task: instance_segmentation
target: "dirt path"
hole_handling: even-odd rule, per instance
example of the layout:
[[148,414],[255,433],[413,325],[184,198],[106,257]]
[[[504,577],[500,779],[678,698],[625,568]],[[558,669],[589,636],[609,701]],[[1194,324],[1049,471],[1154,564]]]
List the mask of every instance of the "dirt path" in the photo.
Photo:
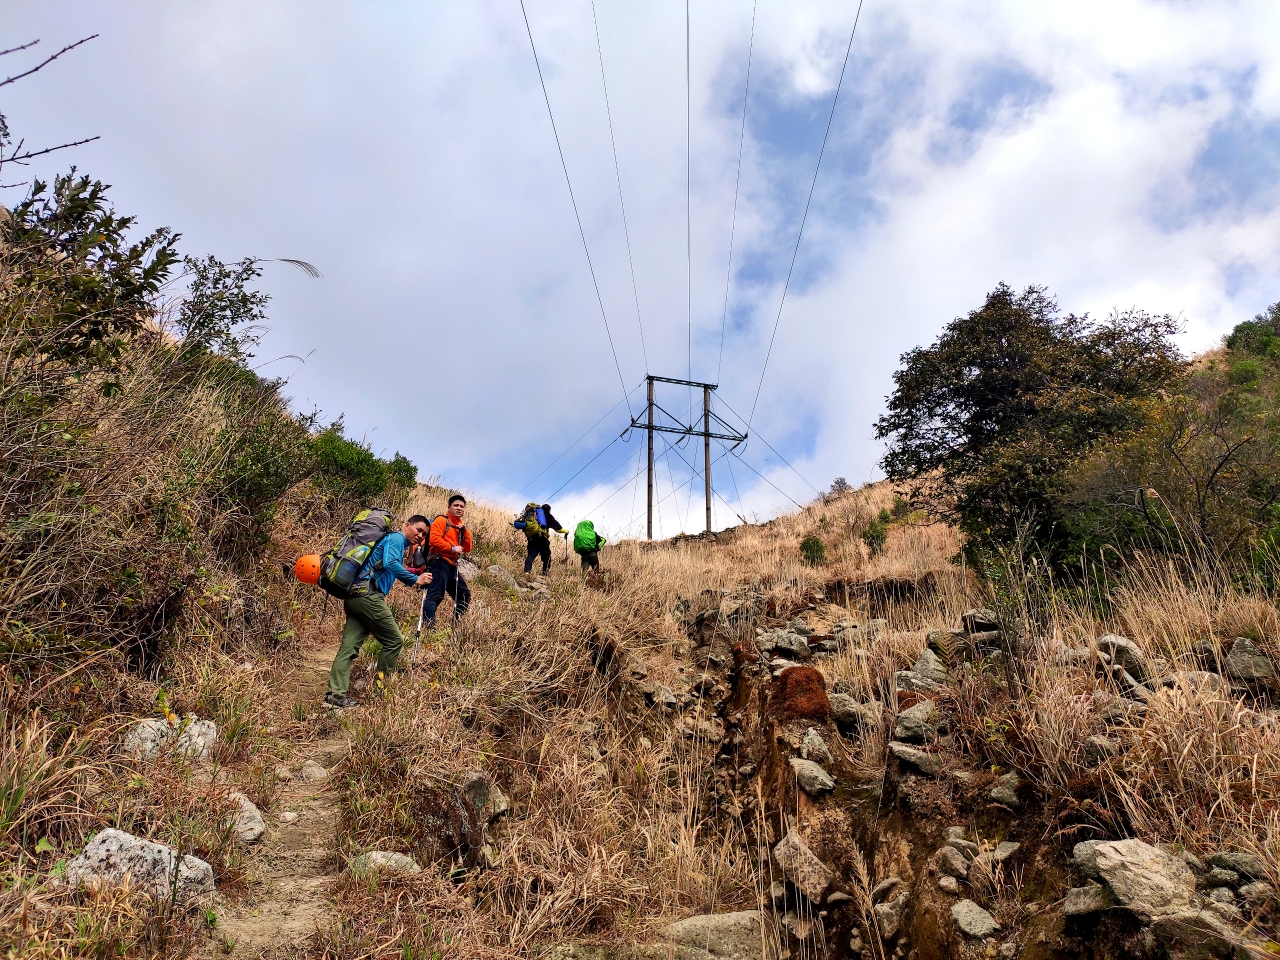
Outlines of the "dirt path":
[[[286,766],[294,778],[283,781],[273,816],[268,817],[268,831],[255,856],[251,874],[255,882],[246,898],[219,904],[217,925],[207,955],[240,957],[249,960],[263,956],[297,956],[303,943],[328,921],[330,888],[340,867],[333,849],[338,808],[330,779],[309,782],[297,774],[300,766],[309,759],[330,770],[347,752],[347,741],[339,734],[304,744]],[[282,711],[291,709],[297,701],[308,705],[308,711],[317,710],[335,648],[303,651],[301,665],[277,692]]]

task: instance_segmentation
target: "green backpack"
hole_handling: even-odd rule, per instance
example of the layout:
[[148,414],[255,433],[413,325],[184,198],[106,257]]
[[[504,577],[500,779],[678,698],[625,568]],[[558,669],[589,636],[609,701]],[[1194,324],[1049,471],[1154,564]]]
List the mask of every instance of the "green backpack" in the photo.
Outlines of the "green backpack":
[[363,510],[355,516],[346,533],[334,548],[322,557],[318,585],[328,593],[340,599],[346,599],[351,596],[360,574],[374,547],[393,527],[393,517],[389,510],[375,507]]
[[593,522],[589,520],[583,520],[575,527],[574,542],[574,551],[580,554],[597,550],[604,541],[595,533]]

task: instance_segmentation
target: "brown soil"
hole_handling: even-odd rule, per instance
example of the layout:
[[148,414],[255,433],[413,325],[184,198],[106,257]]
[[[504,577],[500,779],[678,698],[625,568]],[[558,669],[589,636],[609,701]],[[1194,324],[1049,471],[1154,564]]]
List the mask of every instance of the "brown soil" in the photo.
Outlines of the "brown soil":
[[[214,906],[218,921],[204,955],[255,958],[298,956],[305,942],[328,923],[331,913],[330,888],[342,866],[334,852],[337,803],[331,780],[308,782],[296,777],[297,766],[311,758],[331,771],[347,753],[348,743],[319,702],[336,648],[304,650],[298,668],[283,681],[276,694],[282,715],[290,713],[297,702],[306,705],[308,721],[316,723],[322,734],[319,738],[297,744],[294,754],[284,766],[296,776],[283,782],[273,811],[264,813],[269,829],[257,849],[248,893],[240,899],[222,901]],[[289,824],[281,819],[291,812],[299,816]]]

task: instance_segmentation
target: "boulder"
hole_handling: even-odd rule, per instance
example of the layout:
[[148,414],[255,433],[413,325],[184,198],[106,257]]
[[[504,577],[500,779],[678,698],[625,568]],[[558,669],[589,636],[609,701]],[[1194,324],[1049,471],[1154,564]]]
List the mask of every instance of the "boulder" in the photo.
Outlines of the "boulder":
[[939,696],[947,692],[947,687],[913,671],[897,671],[895,675],[895,690],[926,694],[930,696]]
[[972,861],[979,855],[980,851],[978,844],[966,839],[961,835],[948,838],[948,845],[955,848],[963,854],[967,860]]
[[1018,790],[1023,782],[1016,772],[1009,772],[998,778],[997,784],[989,793],[989,798],[993,801],[1011,807],[1019,806]]
[[1085,886],[1069,889],[1063,904],[1062,913],[1068,917],[1085,915],[1100,912],[1116,905],[1116,900],[1109,889],[1096,883],[1091,883]]
[[815,728],[810,727],[806,732],[802,740],[800,750],[801,758],[830,766],[833,761],[832,756],[822,737]]
[[872,888],[870,898],[873,903],[879,903],[885,901],[890,893],[902,883],[901,878],[894,876],[890,876],[879,882]]
[[266,824],[257,806],[243,793],[237,792],[229,795],[229,799],[236,805],[232,820],[232,829],[238,839],[244,842],[251,843],[258,841],[265,834]]
[[482,573],[480,567],[470,560],[464,557],[459,557],[457,564],[457,573],[462,576],[465,580],[473,580],[478,577]]
[[810,796],[816,796],[834,789],[836,783],[833,777],[821,766],[813,761],[800,758],[790,758],[789,762],[802,789]]
[[1115,634],[1107,634],[1096,641],[1096,648],[1110,657],[1113,663],[1119,665],[1141,684],[1147,684],[1151,678],[1151,672],[1144,654],[1133,641]]
[[898,714],[894,735],[896,740],[914,744],[925,744],[933,741],[937,735],[938,711],[933,700],[923,700]]
[[834,880],[834,875],[805,844],[793,828],[773,849],[774,858],[784,876],[811,901],[816,904],[821,902],[823,896]]
[[1234,639],[1232,646],[1223,663],[1223,669],[1227,676],[1233,680],[1245,683],[1254,683],[1272,681],[1276,679],[1275,663],[1250,640],[1244,637]]
[[898,742],[890,742],[889,747],[890,753],[901,763],[913,769],[922,775],[932,777],[937,775],[941,768],[940,762],[937,758],[918,748]]
[[377,872],[401,874],[417,874],[422,872],[421,866],[412,858],[401,853],[388,851],[371,851],[360,854],[351,861],[351,870],[359,875]]
[[832,718],[842,732],[867,732],[879,728],[883,718],[883,706],[879,701],[873,700],[866,703],[860,703],[847,694],[835,694],[830,696]]
[[963,627],[969,634],[993,631],[998,631],[1001,627],[998,615],[992,610],[988,608],[977,608],[969,610],[962,614],[961,621]]
[[1264,903],[1275,897],[1275,889],[1271,884],[1264,881],[1255,881],[1238,887],[1238,894],[1247,903],[1256,905]]
[[1239,886],[1241,876],[1236,871],[1220,867],[1213,867],[1204,873],[1199,879],[1199,885],[1204,888],[1229,887],[1233,888]]
[[1161,686],[1168,688],[1183,688],[1189,691],[1201,694],[1224,693],[1228,692],[1229,688],[1220,675],[1207,671],[1190,671],[1176,671],[1165,675],[1161,680]]
[[1207,861],[1210,866],[1233,871],[1252,880],[1263,879],[1267,874],[1266,865],[1260,858],[1251,854],[1240,852],[1221,851],[1208,856]]
[[786,631],[775,631],[761,637],[761,646],[763,650],[785,658],[797,660],[809,659],[811,653],[810,648],[805,638],[794,632]]
[[179,856],[176,849],[111,828],[100,831],[80,854],[68,862],[64,876],[65,882],[73,886],[100,887],[128,886],[136,890],[143,890],[165,901],[176,894],[178,901],[213,892],[215,885],[212,867],[204,861],[189,855]]
[[485,573],[498,582],[507,590],[515,590],[518,586],[518,582],[514,576],[502,566],[494,564],[486,568]]
[[1152,932],[1172,957],[1182,960],[1222,960],[1239,956],[1243,960],[1250,955],[1245,948],[1236,946],[1237,939],[1225,923],[1208,910],[1200,911],[1188,910],[1155,918],[1151,925]]
[[893,900],[877,904],[872,909],[873,916],[880,938],[885,941],[892,940],[899,931],[905,910],[909,900],[909,892],[903,892]]
[[188,715],[182,729],[178,735],[175,747],[179,754],[191,759],[204,760],[208,758],[217,741],[217,729],[213,721],[196,719],[193,715]]
[[936,856],[936,865],[940,874],[954,877],[961,880],[967,879],[969,872],[969,859],[959,850],[952,846],[948,845],[938,849]]
[[802,617],[795,617],[788,625],[788,629],[792,632],[806,638],[813,635],[815,631]]
[[947,684],[950,680],[949,672],[945,664],[934,651],[926,647],[921,653],[911,668],[912,672],[932,682],[940,684]]
[[319,782],[327,779],[329,775],[327,770],[322,765],[311,759],[308,759],[301,764],[298,769],[298,776],[305,781],[312,782]]
[[1114,739],[1098,735],[1087,737],[1083,744],[1084,755],[1087,763],[1093,767],[1099,766],[1106,761],[1119,755],[1121,748],[1120,742]]
[[1000,930],[1000,926],[991,914],[971,900],[964,899],[951,906],[952,915],[960,930],[967,936],[979,939],[984,939],[992,936]]
[[997,863],[1001,863],[1010,857],[1020,849],[1021,844],[1017,842],[1007,841],[1001,841],[996,846],[993,852],[991,850],[991,857]]
[[1190,909],[1191,899],[1195,891],[1195,878],[1189,867],[1180,859],[1136,839],[1100,843],[1093,852],[1099,874],[1108,884],[1119,903],[1148,923],[1157,917],[1181,913]]
[[165,719],[144,719],[131,726],[123,737],[120,747],[120,752],[137,759],[145,759],[157,756],[166,749],[176,734],[176,729]]
[[743,911],[690,917],[667,926],[661,932],[662,939],[669,944],[704,950],[710,957],[739,958],[760,958],[765,918],[759,910]]
[[1097,848],[1106,841],[1094,840],[1089,840],[1076,843],[1073,849],[1072,860],[1075,867],[1085,876],[1094,879],[1100,879],[1101,875],[1098,868],[1096,853]]

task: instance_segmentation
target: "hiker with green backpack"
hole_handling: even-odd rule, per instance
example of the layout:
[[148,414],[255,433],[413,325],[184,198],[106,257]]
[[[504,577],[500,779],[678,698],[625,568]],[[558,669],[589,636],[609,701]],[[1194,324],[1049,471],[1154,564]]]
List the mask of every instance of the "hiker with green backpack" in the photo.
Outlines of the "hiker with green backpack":
[[584,573],[589,569],[599,570],[599,549],[607,541],[596,533],[593,522],[589,520],[583,520],[576,527],[574,537],[574,549],[581,559],[581,568]]
[[324,702],[331,707],[347,707],[356,705],[348,696],[351,668],[367,636],[373,635],[383,646],[376,666],[381,679],[395,669],[404,640],[397,620],[387,601],[387,596],[397,581],[412,587],[424,588],[432,582],[432,573],[426,572],[416,575],[404,567],[405,551],[422,543],[427,538],[429,522],[425,516],[415,514],[406,521],[399,532],[388,532],[392,518],[388,511],[376,508],[359,513],[341,542],[322,560],[319,585],[329,593],[342,598],[346,618],[340,647],[332,666]]

